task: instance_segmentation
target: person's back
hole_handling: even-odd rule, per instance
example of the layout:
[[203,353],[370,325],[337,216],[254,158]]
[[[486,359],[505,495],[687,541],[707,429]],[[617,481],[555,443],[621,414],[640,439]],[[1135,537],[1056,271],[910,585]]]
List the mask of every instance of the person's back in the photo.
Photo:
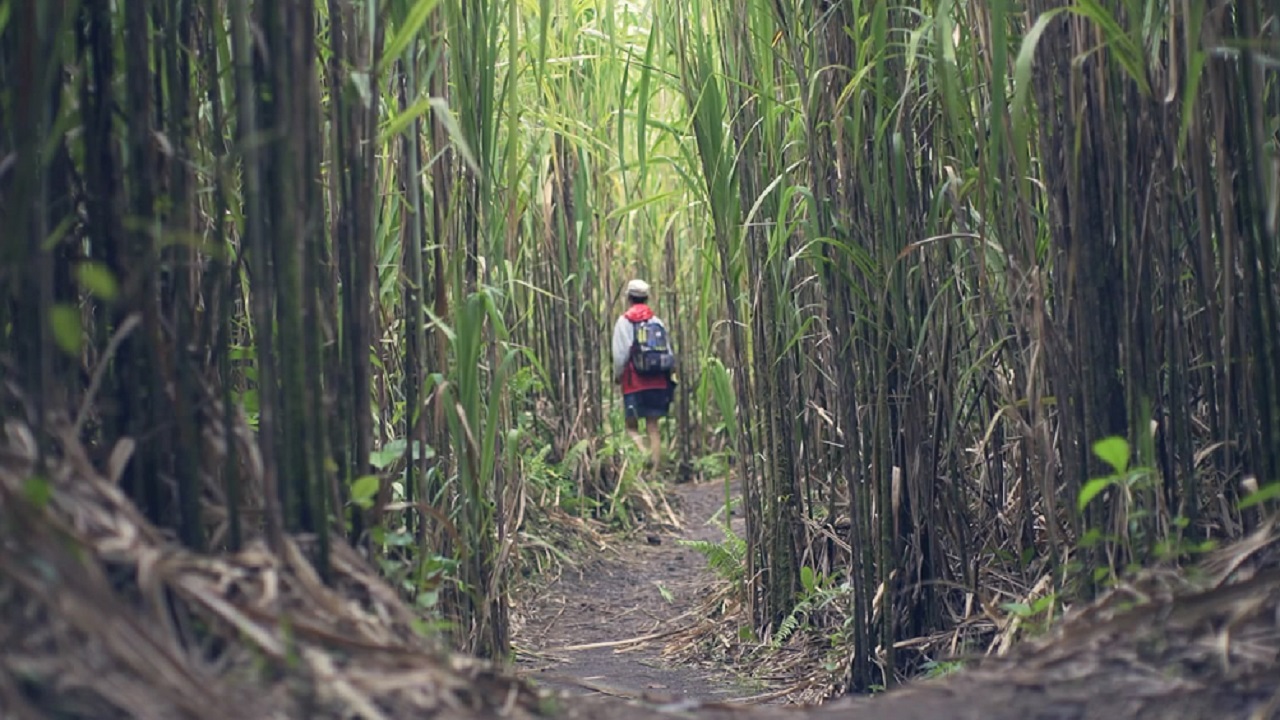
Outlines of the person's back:
[[[612,341],[612,352],[614,364],[614,380],[621,386],[624,402],[624,416],[627,429],[640,447],[646,449],[638,434],[638,418],[645,417],[651,457],[655,468],[661,461],[661,441],[658,421],[667,414],[673,394],[671,371],[674,355],[665,326],[648,305],[650,286],[638,278],[627,284],[628,309],[615,322]],[[643,372],[637,369],[637,332],[641,333],[641,341],[648,341],[643,348],[654,358],[654,362],[640,362]]]

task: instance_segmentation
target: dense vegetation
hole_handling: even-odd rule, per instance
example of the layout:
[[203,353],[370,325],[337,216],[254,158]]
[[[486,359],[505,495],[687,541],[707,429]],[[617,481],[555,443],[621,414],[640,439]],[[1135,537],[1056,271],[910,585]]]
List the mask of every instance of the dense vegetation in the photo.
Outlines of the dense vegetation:
[[552,505],[633,523],[641,481],[607,374],[607,335],[628,277],[648,277],[682,355],[680,398],[669,432],[683,476],[733,469],[747,522],[740,587],[750,635],[767,642],[796,627],[795,610],[825,593],[834,654],[851,690],[866,690],[920,664],[930,644],[903,642],[951,630],[980,608],[1032,608],[1093,592],[1131,565],[1178,561],[1257,522],[1256,503],[1275,497],[1280,453],[1280,246],[1279,18],[1267,3],[951,0],[645,1],[407,0],[277,3],[246,0],[0,1],[0,354],[36,402],[1,411],[69,425],[105,464],[121,465],[123,487],[145,513],[197,549],[237,549],[254,537],[311,534],[322,571],[332,542],[365,544],[408,597],[443,621],[458,649],[490,657],[508,652],[507,589],[533,514]]

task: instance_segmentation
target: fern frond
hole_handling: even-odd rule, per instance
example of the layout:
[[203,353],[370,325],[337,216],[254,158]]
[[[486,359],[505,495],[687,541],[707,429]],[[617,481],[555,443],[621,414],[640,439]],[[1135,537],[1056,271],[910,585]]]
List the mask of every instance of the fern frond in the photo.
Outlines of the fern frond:
[[745,543],[736,537],[732,539],[737,541],[716,542],[705,540],[679,540],[679,544],[692,549],[703,555],[706,559],[710,568],[722,578],[731,582],[740,582],[744,576],[743,564],[746,550]]
[[798,604],[793,610],[780,624],[771,643],[772,648],[776,650],[802,626],[802,619],[807,621],[807,615],[811,607],[810,603],[806,601]]

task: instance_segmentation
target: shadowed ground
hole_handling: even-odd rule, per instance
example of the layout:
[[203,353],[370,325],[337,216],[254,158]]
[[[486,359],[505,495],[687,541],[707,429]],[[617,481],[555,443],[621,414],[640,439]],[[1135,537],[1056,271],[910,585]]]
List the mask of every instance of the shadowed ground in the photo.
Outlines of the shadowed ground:
[[[515,628],[514,643],[520,651],[519,674],[544,687],[568,690],[576,694],[600,693],[622,697],[666,696],[688,700],[721,700],[756,695],[755,689],[737,683],[713,667],[674,666],[660,655],[666,640],[697,622],[701,595],[717,582],[702,555],[678,541],[685,540],[720,541],[724,534],[711,520],[724,505],[724,484],[720,481],[676,486],[668,490],[681,526],[658,527],[595,552],[579,565],[566,568],[552,582],[525,589],[519,602],[521,622]],[[742,518],[736,517],[731,526],[741,534]]]
[[[1280,560],[1274,531],[1266,529],[1212,557],[1199,568],[1205,576],[1197,587],[1173,573],[1148,573],[1097,604],[1075,614],[1045,639],[1015,647],[1007,657],[990,659],[948,678],[918,682],[876,697],[839,699],[817,707],[736,705],[715,702],[720,696],[751,696],[752,691],[701,669],[654,669],[656,651],[642,644],[598,647],[567,653],[549,669],[561,682],[539,684],[569,692],[557,705],[558,717],[573,718],[840,718],[876,720],[1023,720],[1253,718],[1280,718]],[[540,592],[532,619],[549,619],[537,637],[548,643],[604,643],[675,629],[695,611],[694,594],[712,580],[703,558],[664,539],[659,546],[621,548],[615,561],[597,561]],[[684,515],[684,537],[719,540],[720,531],[706,522],[722,502],[722,485],[714,484],[679,487],[671,491]],[[652,583],[665,583],[673,588],[674,602],[664,603]],[[534,680],[546,665],[529,662]]]
[[[819,708],[731,705],[706,700],[735,694],[731,685],[709,676],[651,666],[640,651],[636,665],[592,666],[602,655],[557,651],[570,661],[556,664],[568,690],[538,689],[511,674],[447,653],[412,631],[415,615],[353,550],[334,545],[332,584],[322,583],[308,561],[308,538],[290,538],[278,553],[257,543],[234,555],[211,557],[189,553],[141,517],[110,474],[91,464],[70,433],[61,433],[63,457],[54,462],[39,493],[29,482],[36,473],[33,434],[19,422],[6,421],[0,444],[0,718],[193,718],[578,718],[589,720],[656,718],[792,718],[1018,720],[1274,718],[1280,701],[1280,556],[1274,524],[1208,558],[1193,574],[1151,573],[1073,615],[1046,638],[956,674],[868,699],[836,701]],[[541,635],[524,628],[525,642],[553,649],[574,632],[625,640],[631,631],[675,625],[699,578],[701,559],[672,548],[670,533],[651,552],[618,565],[631,574],[586,573],[566,587],[590,597],[584,610],[561,592],[564,622],[547,623]],[[635,569],[647,567],[663,574],[674,601],[666,608],[651,581]],[[608,625],[589,615],[601,607],[613,613]],[[554,594],[547,596],[542,612],[559,612]]]

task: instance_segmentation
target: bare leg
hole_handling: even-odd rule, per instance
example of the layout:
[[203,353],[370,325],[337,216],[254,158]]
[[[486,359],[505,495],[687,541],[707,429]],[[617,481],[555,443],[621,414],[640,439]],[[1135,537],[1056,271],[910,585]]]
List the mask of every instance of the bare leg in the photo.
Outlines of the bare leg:
[[647,450],[644,442],[639,432],[638,418],[629,416],[625,418],[625,426],[628,434],[636,444],[639,449],[643,452]]
[[646,418],[646,428],[649,440],[652,460],[652,464],[656,468],[660,466],[661,454],[662,449],[659,422],[660,418],[656,417]]

